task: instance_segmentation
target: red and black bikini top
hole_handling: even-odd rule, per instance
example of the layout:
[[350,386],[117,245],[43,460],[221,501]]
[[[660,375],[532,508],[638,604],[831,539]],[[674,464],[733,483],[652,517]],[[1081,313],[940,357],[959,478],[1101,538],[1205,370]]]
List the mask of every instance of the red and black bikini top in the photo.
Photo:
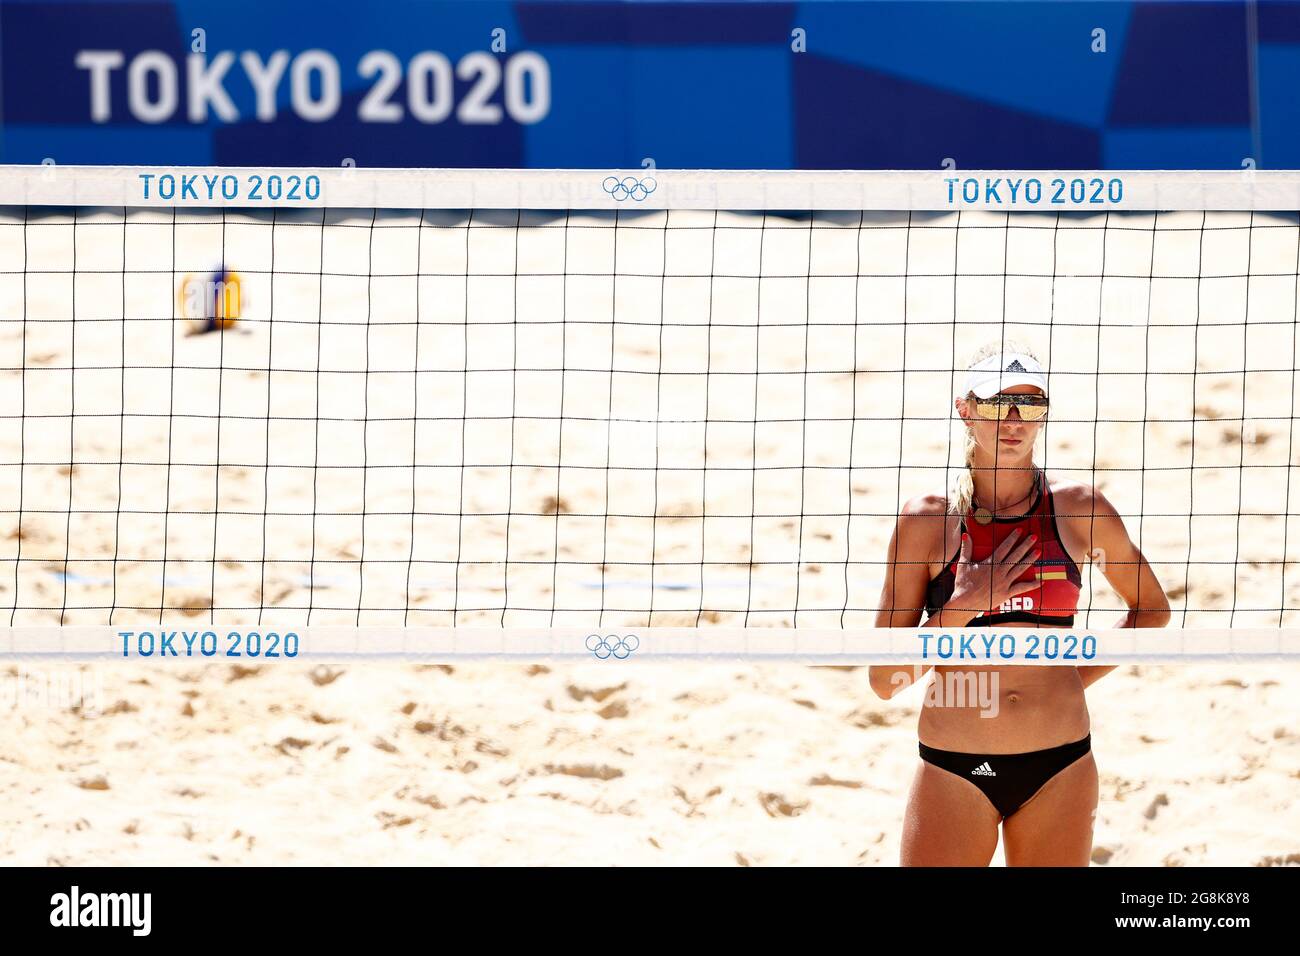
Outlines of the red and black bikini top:
[[[982,509],[962,516],[961,531],[970,535],[972,560],[985,559],[1015,529],[1019,528],[1023,535],[1036,534],[1041,551],[1040,558],[1017,580],[1038,583],[1036,588],[1007,600],[995,612],[972,619],[967,626],[1018,622],[1063,627],[1072,626],[1081,590],[1081,571],[1062,543],[1056,521],[1052,494],[1044,474],[1040,472],[1035,484],[1035,498],[1028,511],[1019,516],[997,517]],[[928,583],[926,591],[926,612],[931,615],[951,598],[954,589],[956,568],[960,555],[961,545],[939,574]]]

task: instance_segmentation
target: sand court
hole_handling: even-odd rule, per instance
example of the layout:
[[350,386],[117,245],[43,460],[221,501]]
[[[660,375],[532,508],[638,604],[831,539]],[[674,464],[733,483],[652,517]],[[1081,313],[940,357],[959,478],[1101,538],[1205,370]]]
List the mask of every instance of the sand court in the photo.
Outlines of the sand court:
[[[1300,527],[1294,526],[1297,216],[1221,213],[1072,215],[824,214],[393,212],[184,212],[102,209],[7,211],[0,223],[0,608],[13,624],[612,626],[871,627],[890,533],[902,501],[947,486],[962,454],[951,402],[970,352],[1004,334],[1029,341],[1052,374],[1052,413],[1036,457],[1047,471],[1097,483],[1116,506],[1171,597],[1174,627],[1296,626]],[[97,707],[18,705],[3,711],[4,861],[17,863],[240,862],[892,863],[914,746],[917,699],[874,700],[862,669],[593,663],[580,666],[446,665],[96,667]],[[1299,689],[1292,666],[1125,667],[1089,691],[1102,788],[1096,864],[1296,863]],[[178,284],[221,265],[241,275],[242,315],[231,329],[199,335],[175,315]],[[1124,608],[1101,574],[1085,564],[1079,626],[1109,627]]]

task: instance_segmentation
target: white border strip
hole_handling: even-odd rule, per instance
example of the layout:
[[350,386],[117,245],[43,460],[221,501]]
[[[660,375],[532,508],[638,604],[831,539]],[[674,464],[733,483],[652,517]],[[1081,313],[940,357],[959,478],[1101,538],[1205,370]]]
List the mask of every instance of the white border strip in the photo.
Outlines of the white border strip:
[[931,210],[1057,211],[1154,210],[1300,210],[1300,171],[1230,171],[961,171],[566,170],[47,166],[0,166],[0,205],[158,207],[485,209]]
[[449,627],[309,627],[189,624],[160,626],[142,623],[138,625],[18,627],[0,631],[0,658],[112,660],[141,664],[206,663],[272,663],[342,659],[447,662],[469,659],[513,661],[605,661],[613,666],[625,661],[795,662],[809,664],[918,664],[984,666],[1031,665],[1084,666],[1093,664],[1300,661],[1300,629],[1146,629],[1057,632],[993,628],[945,631],[920,629],[632,628],[570,628],[544,629]]

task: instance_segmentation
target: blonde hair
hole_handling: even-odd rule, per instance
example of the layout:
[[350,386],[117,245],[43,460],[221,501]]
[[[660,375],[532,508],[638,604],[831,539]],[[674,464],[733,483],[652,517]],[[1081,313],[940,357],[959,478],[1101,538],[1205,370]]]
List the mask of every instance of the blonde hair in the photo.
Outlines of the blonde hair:
[[[969,426],[963,426],[964,434],[964,466],[958,473],[949,490],[948,497],[949,512],[960,515],[965,514],[972,504],[974,488],[971,469],[974,463],[976,444],[973,431]],[[966,368],[970,368],[987,358],[1005,352],[1016,352],[1028,355],[1040,361],[1037,353],[1023,342],[1012,339],[1005,339],[998,341],[992,341],[982,346],[972,356]],[[969,399],[976,396],[969,392],[963,398]]]

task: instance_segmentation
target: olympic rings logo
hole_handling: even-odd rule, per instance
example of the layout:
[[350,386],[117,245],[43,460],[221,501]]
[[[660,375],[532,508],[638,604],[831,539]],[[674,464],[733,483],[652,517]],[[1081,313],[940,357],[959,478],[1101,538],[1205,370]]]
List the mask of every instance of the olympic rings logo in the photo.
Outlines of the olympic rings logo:
[[627,659],[639,646],[639,640],[635,635],[629,634],[623,637],[614,635],[601,636],[593,633],[586,640],[586,647],[599,659],[604,660],[613,657],[620,659]]
[[618,202],[631,198],[637,201],[642,201],[657,189],[657,181],[652,177],[647,177],[641,181],[631,176],[626,177],[621,180],[614,176],[609,176],[602,183],[603,190]]

